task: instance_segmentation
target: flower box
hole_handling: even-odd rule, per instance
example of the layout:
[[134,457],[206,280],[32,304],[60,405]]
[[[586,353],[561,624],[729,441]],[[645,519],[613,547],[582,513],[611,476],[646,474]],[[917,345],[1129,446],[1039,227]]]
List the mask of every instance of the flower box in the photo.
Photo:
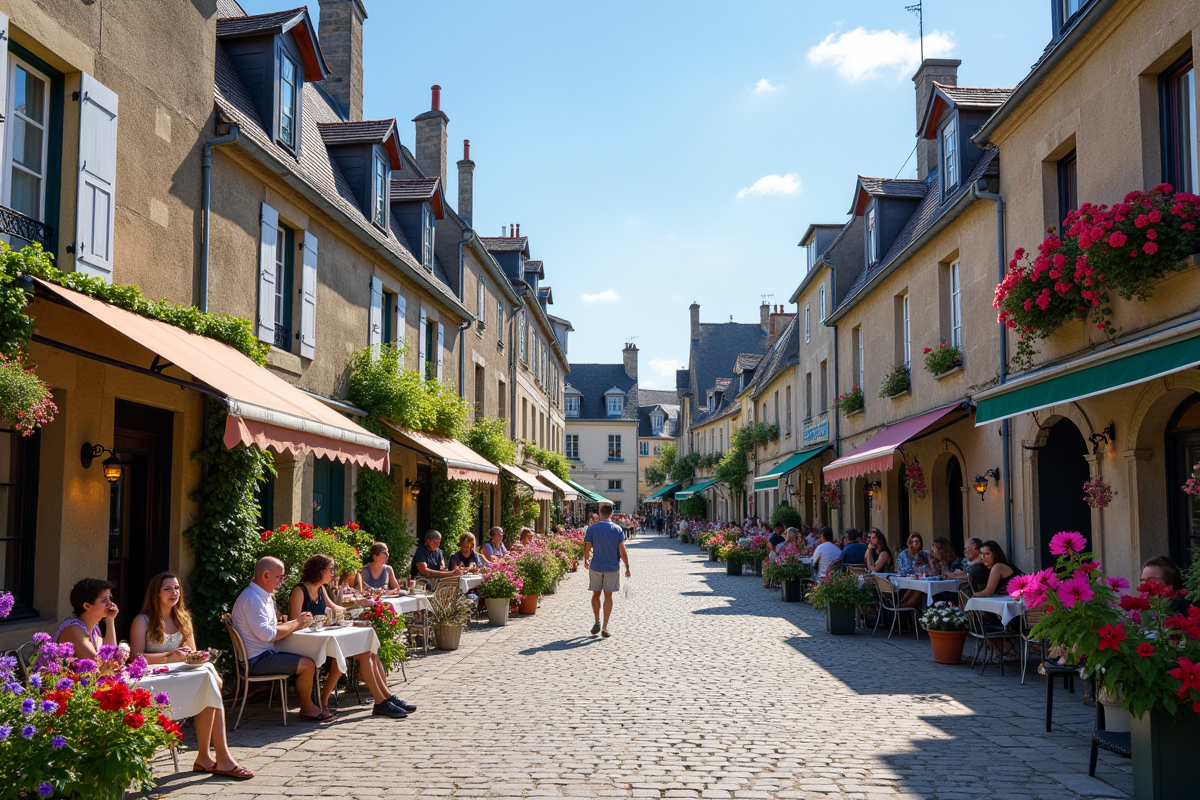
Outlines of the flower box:
[[889,396],[889,399],[895,401],[907,398],[907,397],[911,396],[911,388],[909,388]]
[[944,372],[936,374],[934,376],[936,380],[941,381],[953,375],[964,373],[964,365],[958,365]]

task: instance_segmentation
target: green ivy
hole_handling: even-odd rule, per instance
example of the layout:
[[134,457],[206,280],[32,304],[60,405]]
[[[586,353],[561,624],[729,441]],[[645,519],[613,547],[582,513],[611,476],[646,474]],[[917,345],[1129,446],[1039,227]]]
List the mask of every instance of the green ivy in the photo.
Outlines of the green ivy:
[[652,487],[661,486],[666,480],[667,475],[657,461],[648,464],[645,470],[645,481],[648,486]]
[[680,483],[685,483],[693,479],[701,458],[698,453],[693,452],[680,459],[674,460],[669,473],[672,481]]
[[540,448],[532,442],[525,441],[522,445],[526,456],[543,468],[549,470],[562,480],[568,480],[570,476],[570,462],[561,454]]
[[409,532],[406,519],[397,513],[395,506],[396,486],[394,477],[389,473],[367,468],[359,471],[355,487],[355,521],[363,530],[372,531],[375,539],[388,545],[389,551],[401,555],[409,553],[415,546],[417,538]]
[[680,513],[686,516],[693,516],[701,518],[706,517],[707,505],[703,496],[696,495],[680,502],[679,507]]
[[430,504],[430,526],[442,533],[442,548],[448,556],[458,550],[458,539],[464,533],[473,530],[475,519],[475,493],[471,484],[467,481],[448,478],[445,463],[440,461],[433,464],[431,470],[432,482]]

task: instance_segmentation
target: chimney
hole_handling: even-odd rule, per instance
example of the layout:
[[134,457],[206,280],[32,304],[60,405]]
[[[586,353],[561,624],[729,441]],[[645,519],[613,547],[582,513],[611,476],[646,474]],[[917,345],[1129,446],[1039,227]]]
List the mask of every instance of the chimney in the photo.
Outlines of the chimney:
[[623,353],[623,357],[625,373],[630,379],[637,380],[638,374],[638,349],[634,343],[627,343],[624,348]]
[[431,87],[432,97],[430,110],[419,115],[413,119],[416,126],[416,157],[417,165],[425,177],[440,177],[443,191],[445,191],[447,174],[447,133],[448,117],[440,108],[441,87],[435,84]]
[[769,329],[769,318],[771,313],[772,306],[764,301],[760,306],[760,326],[766,333]]
[[690,306],[690,315],[691,337],[692,341],[698,341],[700,337],[700,305],[694,302]]
[[516,231],[515,236],[516,238],[520,238],[521,234],[520,233],[520,223],[516,224]]
[[363,24],[368,15],[361,0],[319,0],[320,13],[318,38],[321,50],[331,74],[321,84],[337,101],[348,121],[362,121],[363,115]]
[[458,214],[465,219],[468,225],[472,225],[473,211],[473,173],[475,165],[470,156],[470,144],[468,139],[463,141],[463,159],[457,162],[458,172]]
[[769,321],[769,328],[766,346],[768,348],[776,342],[783,329],[794,315],[785,311],[785,305],[774,306]]
[[[917,127],[922,123],[933,89],[932,84],[936,82],[944,85],[957,86],[957,70],[961,63],[958,59],[931,59],[923,61],[913,78],[916,94],[916,111]],[[937,141],[917,138],[918,178],[923,181],[936,164],[937,158]]]

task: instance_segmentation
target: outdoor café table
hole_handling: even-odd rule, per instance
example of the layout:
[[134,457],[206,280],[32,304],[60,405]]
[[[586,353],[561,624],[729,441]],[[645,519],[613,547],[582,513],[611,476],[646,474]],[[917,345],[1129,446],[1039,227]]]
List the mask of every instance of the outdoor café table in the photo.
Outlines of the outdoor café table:
[[812,566],[813,562],[813,557],[809,556],[802,556],[800,559],[800,563]]
[[1023,616],[1025,610],[1022,601],[1013,598],[1003,597],[971,597],[967,603],[964,610],[989,612],[999,616],[1005,626],[1012,620]]
[[479,586],[483,581],[483,576],[478,574],[462,574],[459,579],[459,590],[466,593]]
[[[432,611],[432,605],[428,596],[422,595],[410,595],[388,596],[378,598],[383,602],[391,606],[397,614],[413,614],[419,611]],[[428,615],[422,615],[422,627],[424,647],[424,654],[428,655]]]
[[892,576],[888,578],[898,590],[914,590],[927,595],[929,604],[933,605],[935,595],[941,593],[956,593],[960,582],[956,579],[927,579],[907,577]]
[[310,657],[318,667],[324,663],[327,658],[334,658],[342,673],[347,674],[346,658],[369,652],[376,652],[381,644],[373,628],[345,624],[340,627],[317,630],[311,629],[299,630],[275,642],[275,650]]
[[189,666],[181,662],[165,665],[170,672],[155,674],[150,670],[161,669],[164,665],[148,667],[146,674],[137,682],[137,687],[146,689],[155,694],[166,693],[171,701],[168,715],[173,721],[194,717],[206,708],[220,708],[224,706],[216,670],[211,663],[195,666]]

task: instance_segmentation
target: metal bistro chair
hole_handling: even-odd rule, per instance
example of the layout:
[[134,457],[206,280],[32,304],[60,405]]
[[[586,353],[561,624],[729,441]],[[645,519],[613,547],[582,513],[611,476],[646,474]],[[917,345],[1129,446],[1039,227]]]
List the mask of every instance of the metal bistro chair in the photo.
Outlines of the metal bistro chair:
[[903,616],[911,613],[913,621],[914,632],[918,641],[920,627],[918,623],[919,614],[918,609],[900,606],[898,601],[899,597],[895,588],[888,579],[878,575],[873,575],[879,598],[880,608],[877,616],[875,628],[872,633],[876,633],[883,611],[890,612],[892,618],[887,639],[889,640]]
[[232,623],[230,613],[220,615],[222,620],[231,639],[237,678],[232,702],[236,704],[239,691],[241,692],[241,701],[238,716],[234,726],[234,731],[239,727],[251,683],[271,683],[271,692],[268,702],[268,710],[272,704],[276,684],[280,686],[283,724],[287,726],[287,681],[292,676],[285,674],[251,675],[244,642]]
[[1029,660],[1030,650],[1033,649],[1037,652],[1039,659],[1044,661],[1048,652],[1045,640],[1031,636],[1031,632],[1041,619],[1043,612],[1035,609],[1027,609],[1021,619],[1020,629],[1021,645],[1021,685],[1025,683]]
[[37,642],[31,640],[17,647],[13,652],[17,660],[17,663],[22,675],[23,680],[28,681],[30,673],[30,668],[32,663],[36,658],[39,647]]
[[984,674],[993,655],[999,660],[1001,675],[1004,676],[1005,654],[1016,654],[1020,634],[1008,630],[998,623],[989,623],[984,616],[986,612],[966,609],[964,601],[964,610],[968,618],[970,635],[976,640],[976,649],[971,665],[973,669],[981,646],[985,654],[980,675]]

